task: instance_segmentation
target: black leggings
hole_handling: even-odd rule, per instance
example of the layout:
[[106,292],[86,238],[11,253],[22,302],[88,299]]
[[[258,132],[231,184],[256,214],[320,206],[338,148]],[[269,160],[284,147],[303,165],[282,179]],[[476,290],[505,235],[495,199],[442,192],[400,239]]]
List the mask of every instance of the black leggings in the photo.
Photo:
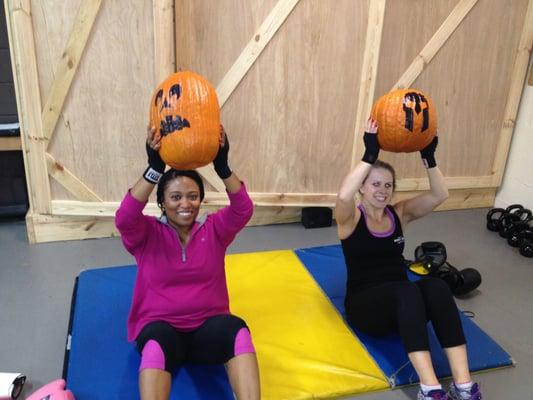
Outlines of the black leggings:
[[[195,364],[220,364],[225,363],[235,356],[237,336],[242,329],[248,330],[246,323],[240,317],[229,315],[218,315],[208,318],[199,328],[189,332],[182,332],[163,321],[157,321],[149,323],[143,328],[136,340],[137,349],[142,355],[141,369],[145,361],[144,349],[149,341],[155,341],[159,346],[164,356],[163,363],[155,366],[151,363],[150,367],[155,367],[171,372],[176,368],[187,362]],[[253,352],[253,346],[249,335],[239,342],[244,345],[246,352]],[[152,352],[148,357],[153,356]]]
[[421,351],[429,350],[427,321],[431,321],[435,332],[442,347],[447,348],[461,345],[466,343],[458,310],[449,287],[442,279],[427,277],[416,282],[402,281],[386,282],[360,291],[351,295],[346,301],[346,307],[347,319],[353,326],[370,335],[377,336],[392,332],[399,332],[406,352]]

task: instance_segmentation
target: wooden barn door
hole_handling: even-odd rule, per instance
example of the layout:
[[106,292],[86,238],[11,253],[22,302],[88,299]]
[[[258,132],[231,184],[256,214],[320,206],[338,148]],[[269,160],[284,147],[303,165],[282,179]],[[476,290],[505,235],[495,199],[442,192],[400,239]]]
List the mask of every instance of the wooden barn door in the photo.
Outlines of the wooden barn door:
[[[496,189],[501,182],[533,40],[533,0],[498,2],[487,0],[357,0],[97,0],[8,0],[4,1],[14,67],[14,77],[31,209],[26,218],[31,242],[115,236],[113,215],[125,191],[138,179],[146,162],[143,147],[150,95],[156,84],[174,70],[191,69],[207,77],[216,86],[222,108],[222,119],[232,142],[231,164],[246,182],[256,206],[252,224],[298,221],[302,206],[333,206],[340,181],[362,154],[362,130],[374,99],[396,87],[415,87],[431,95],[439,113],[439,163],[452,194],[442,209],[492,206]],[[429,186],[418,155],[384,153],[383,158],[396,166],[399,177],[397,198],[411,195]],[[227,203],[223,187],[210,166],[200,170],[209,186],[203,209],[209,211]],[[145,211],[157,215],[158,209],[151,201]]]

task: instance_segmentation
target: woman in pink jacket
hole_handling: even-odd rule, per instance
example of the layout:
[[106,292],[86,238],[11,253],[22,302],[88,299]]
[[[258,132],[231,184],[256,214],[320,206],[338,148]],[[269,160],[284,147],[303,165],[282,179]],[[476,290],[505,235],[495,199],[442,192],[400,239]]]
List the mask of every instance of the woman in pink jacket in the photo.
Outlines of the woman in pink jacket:
[[[228,165],[229,142],[221,126],[221,146],[213,164],[218,175],[224,182],[230,202],[228,206],[212,214],[197,218],[204,193],[203,181],[196,171],[171,169],[164,173],[165,165],[159,156],[160,137],[153,128],[148,130],[146,147],[149,165],[142,177],[127,193],[116,214],[116,224],[126,249],[135,257],[138,269],[128,323],[128,340],[135,341],[141,356],[139,383],[141,399],[168,399],[171,386],[171,373],[186,362],[201,364],[225,364],[231,386],[238,399],[259,399],[260,395],[257,360],[248,327],[242,319],[230,313],[224,266],[225,250],[248,221],[253,213],[253,205],[244,185]],[[142,211],[157,184],[157,201],[163,215],[159,218],[144,215]]]

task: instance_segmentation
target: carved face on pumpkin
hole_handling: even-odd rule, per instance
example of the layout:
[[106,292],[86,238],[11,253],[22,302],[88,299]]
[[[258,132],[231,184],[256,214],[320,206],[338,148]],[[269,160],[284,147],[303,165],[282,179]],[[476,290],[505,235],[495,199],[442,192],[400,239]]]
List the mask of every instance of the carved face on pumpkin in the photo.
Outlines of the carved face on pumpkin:
[[422,111],[422,120],[421,133],[428,129],[429,123],[429,106],[425,96],[419,93],[413,92],[409,92],[404,96],[403,107],[402,105],[405,115],[405,128],[412,132],[413,132],[414,128],[414,121],[415,115],[419,118]]
[[414,152],[422,149],[431,142],[437,131],[437,121],[435,108],[430,98],[418,90],[412,89],[399,89],[384,95],[375,102],[372,112],[372,117],[378,122],[378,140],[381,148],[388,151],[397,152]]
[[151,125],[157,128],[161,136],[161,146],[159,153],[165,163],[176,169],[194,169],[205,165],[212,161],[216,155],[219,148],[220,128],[220,111],[215,90],[211,84],[204,77],[189,71],[181,71],[171,75],[155,89],[151,102],[150,113]]
[[166,94],[162,88],[158,91],[155,97],[155,102],[154,106],[158,109],[161,117],[159,131],[162,137],[167,135],[177,130],[180,130],[186,127],[190,127],[190,124],[188,120],[176,114],[177,107],[177,103],[181,95],[181,86],[178,84],[173,84]]

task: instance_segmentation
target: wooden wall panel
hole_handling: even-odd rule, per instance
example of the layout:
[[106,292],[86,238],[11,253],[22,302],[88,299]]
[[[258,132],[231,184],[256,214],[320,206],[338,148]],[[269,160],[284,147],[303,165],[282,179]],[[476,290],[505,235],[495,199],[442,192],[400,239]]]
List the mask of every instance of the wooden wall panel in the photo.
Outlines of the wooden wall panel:
[[73,26],[76,13],[83,0],[74,0],[66,2],[59,0],[51,0],[47,1],[31,0],[31,10],[38,65],[39,81],[42,102],[44,103],[51,89],[55,75],[55,68],[62,54]]
[[[414,83],[412,87],[419,88],[431,96],[437,107],[439,126],[439,146],[437,154],[439,165],[447,177],[468,176],[472,177],[492,175],[493,162],[502,124],[504,109],[509,90],[517,48],[520,38],[521,28],[528,4],[527,0],[514,1],[511,8],[507,2],[478,1],[459,26]],[[422,48],[434,28],[437,20],[439,25],[458,1],[422,2],[414,1],[388,2],[387,17],[382,45],[378,84],[375,96],[380,96],[390,90],[393,82]],[[425,172],[416,155],[397,155],[387,154],[384,159],[393,163],[398,169],[400,177],[423,177]],[[412,32],[416,40],[411,41],[406,38],[407,31]],[[410,29],[402,29],[399,21],[403,21]],[[411,3],[411,7],[404,7],[405,3]],[[433,25],[432,29],[427,30],[427,25]]]
[[[143,150],[148,113],[149,100],[154,83],[153,36],[152,2],[148,0],[134,2],[122,1],[104,1],[70,90],[55,134],[48,151],[89,187],[95,189],[102,198],[109,200],[120,198],[128,187],[138,178],[146,157]],[[57,28],[61,21],[72,22],[79,7],[73,4],[67,6],[38,1],[37,12],[34,16],[37,37],[46,42],[35,46],[41,49],[38,62],[41,80],[43,102],[49,92],[55,66],[58,62],[71,28],[67,22],[62,30]],[[52,198],[73,198],[54,181]]]
[[[63,50],[68,40],[69,34],[72,30],[77,10],[82,5],[82,0],[75,0],[67,2],[57,0],[45,1],[46,2],[31,0],[31,7],[32,18],[36,47],[36,53],[38,65],[39,82],[41,97],[41,101],[43,105],[50,94],[54,79],[56,75],[56,68],[62,55]],[[54,180],[54,179],[50,179],[50,187],[53,198],[63,198],[68,199],[73,198],[71,194]],[[60,125],[68,124],[68,120],[65,120],[62,115],[58,123],[58,130],[64,130]]]
[[176,0],[175,4],[176,38],[176,70],[187,70],[191,69],[205,76],[216,86],[222,79],[253,35],[275,5],[278,0],[223,0],[219,1],[205,0]]
[[[244,85],[238,88],[226,107],[228,118],[243,118],[243,112],[252,101],[259,115],[249,127],[250,131],[259,133],[257,140],[242,148],[240,155],[246,173],[251,172],[255,192],[282,192],[327,193],[336,191],[344,174],[349,169],[361,68],[365,39],[368,6],[365,2],[337,1],[335,7],[324,7],[320,1],[306,1],[300,2],[265,51],[262,59],[257,62],[243,81],[254,86],[253,100],[248,98]],[[272,159],[277,160],[272,168],[265,168]],[[258,155],[253,158],[243,156],[248,152]],[[319,13],[315,12],[319,8],[323,10]],[[241,126],[246,129],[246,121]]]
[[[218,86],[262,23],[276,4],[276,0],[261,1],[257,0],[226,0],[214,2],[207,0],[201,0],[193,2],[189,0],[176,0],[175,4],[176,38],[176,70],[193,70],[207,77],[214,86]],[[222,115],[222,121],[230,136],[233,154],[238,141],[236,137],[235,127]],[[216,190],[206,182],[206,190]],[[238,172],[242,174],[243,170],[238,168]],[[212,22],[206,25],[206,19]],[[248,178],[243,174],[242,179]]]
[[[408,0],[406,1],[388,1],[386,9],[377,79],[375,93],[375,99],[390,91],[394,85],[453,9],[458,0],[424,1]],[[399,179],[406,178],[425,177],[424,169],[417,154],[396,154],[381,152],[380,158],[393,164],[397,171]],[[416,81],[412,86],[428,93],[433,97],[433,92]],[[437,157],[439,162],[442,146],[438,150]],[[441,111],[438,103],[437,103],[437,112]]]
[[[40,98],[39,79],[30,0],[5,0],[4,4],[6,17],[6,23],[10,44],[10,54],[13,68],[14,84],[17,102],[17,109],[20,126],[25,169],[26,181],[28,185],[28,194],[31,212],[49,214],[51,210],[51,200],[50,185],[46,167],[46,140],[43,136],[42,123],[40,116],[42,108]],[[28,223],[28,232],[32,232],[32,227]]]
[[[364,47],[368,2],[336,1],[334,7],[325,7],[321,1],[305,0],[298,4],[224,106],[222,116],[230,136],[232,147],[232,163],[250,184],[250,190],[257,192],[330,192],[336,190],[340,182],[340,174],[330,175],[327,171],[348,171],[353,139],[354,114],[356,109],[360,63]],[[255,17],[255,27],[250,24],[248,37],[236,39],[243,42],[242,49],[262,20]],[[218,43],[218,26],[210,35],[205,32],[204,41]],[[207,70],[202,57],[195,57],[195,68]],[[222,74],[205,72],[215,85]],[[182,64],[179,41],[177,46],[177,65]],[[244,13],[249,18],[256,11],[250,6]],[[206,14],[196,15],[200,22],[211,16]],[[208,57],[216,60],[222,59],[216,53]],[[240,15],[239,10],[231,9],[236,15]]]
[[[6,0],[19,113],[32,210],[27,219],[31,241],[107,236],[115,232],[110,218],[127,188],[137,180],[147,161],[143,148],[151,92],[161,78],[174,69],[192,69],[208,77],[223,97],[222,119],[231,140],[231,165],[246,182],[257,207],[253,223],[277,223],[298,220],[301,206],[332,206],[341,180],[362,151],[362,112],[374,99],[390,90],[405,74],[424,48],[433,55],[412,71],[422,70],[411,86],[427,91],[437,105],[441,139],[437,158],[453,193],[443,209],[489,206],[502,176],[522,81],[527,72],[524,60],[533,46],[533,0],[498,2],[487,0],[148,0],[81,0],[63,1]],[[427,188],[427,179],[418,154],[382,154],[395,165],[399,178],[399,199]],[[205,203],[206,209],[218,208],[227,201],[216,176]],[[41,107],[62,102],[61,92],[66,94],[55,129],[50,133],[50,112]],[[60,80],[66,70],[72,78]],[[235,77],[243,78],[234,86]]]

